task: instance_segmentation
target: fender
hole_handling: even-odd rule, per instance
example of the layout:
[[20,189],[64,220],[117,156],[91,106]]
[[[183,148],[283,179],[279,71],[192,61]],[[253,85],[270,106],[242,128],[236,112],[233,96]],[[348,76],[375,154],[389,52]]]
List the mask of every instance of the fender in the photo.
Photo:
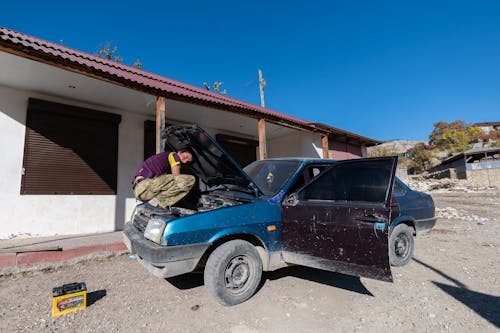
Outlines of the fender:
[[280,252],[278,251],[273,252],[269,250],[268,245],[260,236],[253,232],[251,228],[243,228],[239,227],[237,228],[232,228],[228,230],[223,230],[218,233],[214,235],[210,238],[210,242],[212,246],[219,241],[225,238],[230,239],[237,239],[235,238],[243,239],[247,238],[246,235],[250,238],[256,238],[259,244],[254,244],[261,258],[264,271],[273,270],[276,265],[276,258],[273,261],[273,257],[278,257],[278,263],[280,260]]
[[415,232],[415,218],[410,216],[404,215],[400,215],[391,222],[390,227],[390,231],[396,226],[399,224],[403,223],[408,224],[413,227],[413,228]]
[[257,234],[254,227],[238,226],[240,227],[235,227],[221,230],[215,234],[209,239],[209,243],[213,244],[220,240],[224,238],[229,237],[236,235],[246,235],[257,238],[262,245],[267,251],[268,246],[266,242],[261,235]]

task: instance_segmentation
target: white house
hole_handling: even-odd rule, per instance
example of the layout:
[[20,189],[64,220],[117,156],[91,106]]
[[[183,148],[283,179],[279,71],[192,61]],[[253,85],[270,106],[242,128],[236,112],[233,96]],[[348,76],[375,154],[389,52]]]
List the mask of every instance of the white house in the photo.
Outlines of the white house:
[[137,69],[100,58],[96,56],[0,27],[0,130],[2,134],[0,172],[0,207],[2,214],[0,225],[0,239],[22,234],[40,235],[95,233],[121,230],[136,203],[131,190],[130,180],[142,161],[162,147],[157,135],[164,123],[198,123],[212,135],[242,164],[259,158],[288,156],[329,157],[339,159],[366,156],[366,147],[380,142],[323,124],[313,123]]

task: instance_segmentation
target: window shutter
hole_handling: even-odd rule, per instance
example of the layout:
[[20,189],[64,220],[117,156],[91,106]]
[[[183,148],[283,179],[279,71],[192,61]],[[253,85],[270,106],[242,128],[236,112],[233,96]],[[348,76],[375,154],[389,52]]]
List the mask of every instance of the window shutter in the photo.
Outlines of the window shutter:
[[103,112],[34,99],[29,99],[26,126],[25,151],[23,165],[24,171],[21,187],[21,194],[116,194],[117,184],[118,139],[118,125],[122,116]]

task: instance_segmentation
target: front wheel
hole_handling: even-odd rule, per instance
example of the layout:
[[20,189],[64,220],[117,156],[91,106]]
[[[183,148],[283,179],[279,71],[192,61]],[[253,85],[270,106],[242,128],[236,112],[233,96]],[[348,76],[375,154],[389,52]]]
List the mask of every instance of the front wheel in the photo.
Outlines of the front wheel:
[[219,246],[209,257],[205,267],[204,276],[204,282],[210,294],[216,298],[222,304],[228,306],[235,305],[243,302],[250,298],[254,294],[258,287],[261,280],[262,272],[262,261],[255,247],[247,241],[241,240],[233,240]]
[[392,266],[403,266],[407,264],[411,259],[413,255],[414,249],[414,244],[413,231],[408,225],[404,224],[398,224],[392,231],[389,238],[389,256],[390,262]]

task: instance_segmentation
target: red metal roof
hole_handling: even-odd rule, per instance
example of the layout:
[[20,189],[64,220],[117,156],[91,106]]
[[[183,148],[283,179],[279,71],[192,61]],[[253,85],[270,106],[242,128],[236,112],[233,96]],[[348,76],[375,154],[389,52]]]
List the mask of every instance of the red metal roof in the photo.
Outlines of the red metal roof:
[[[224,107],[254,116],[283,121],[290,124],[316,131],[328,133],[329,129],[322,127],[317,127],[314,123],[295,117],[222,95],[191,85],[177,81],[109,60],[62,45],[54,43],[5,28],[0,27],[0,50],[10,52],[36,60],[47,61],[55,65],[67,67],[123,85],[128,86],[133,89],[152,90],[158,93],[163,93],[168,97],[177,97],[197,101],[215,106]],[[358,139],[363,138],[353,133],[349,133]],[[366,138],[371,143],[376,140]]]
[[21,33],[8,29],[0,27],[0,43],[4,44],[14,44],[21,45],[26,48],[42,52],[80,65],[89,68],[131,81],[145,86],[167,92],[168,93],[194,99],[203,100],[210,103],[221,104],[276,117],[288,121],[302,125],[306,125],[310,122],[248,103],[180,82],[135,68],[70,48],[66,46],[50,42]]

